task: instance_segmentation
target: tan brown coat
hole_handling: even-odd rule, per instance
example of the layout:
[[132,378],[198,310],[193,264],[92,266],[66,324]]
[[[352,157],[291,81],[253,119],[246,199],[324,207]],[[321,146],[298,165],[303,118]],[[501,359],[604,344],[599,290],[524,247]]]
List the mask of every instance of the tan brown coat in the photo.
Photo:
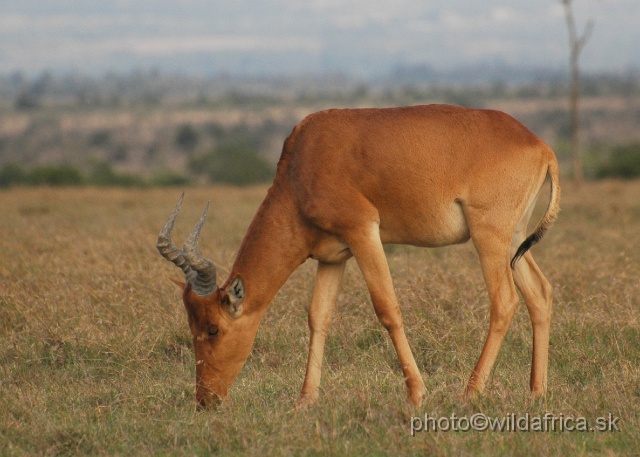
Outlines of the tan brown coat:
[[[521,124],[503,112],[439,105],[400,108],[328,110],[313,114],[302,121],[286,139],[274,182],[248,230],[227,281],[218,289],[205,258],[194,258],[195,245],[180,250],[170,245],[170,228],[159,238],[160,251],[188,274],[184,294],[197,360],[197,400],[205,405],[225,397],[250,352],[259,322],[276,292],[297,266],[310,257],[318,261],[317,277],[309,312],[311,337],[307,370],[298,406],[308,405],[317,400],[324,343],[346,261],[353,255],[365,278],[377,317],[389,333],[401,363],[411,403],[419,405],[425,394],[424,384],[405,335],[400,312],[383,249],[383,243],[399,243],[430,247],[461,243],[472,240],[478,252],[491,303],[489,333],[467,387],[467,394],[482,391],[519,300],[516,289],[520,290],[530,313],[534,335],[531,389],[535,396],[545,392],[547,381],[548,347],[552,289],[527,250],[542,237],[557,215],[559,199],[558,164],[552,150]],[[532,234],[526,238],[527,225],[538,194],[548,175],[551,181],[551,199],[546,213]]]

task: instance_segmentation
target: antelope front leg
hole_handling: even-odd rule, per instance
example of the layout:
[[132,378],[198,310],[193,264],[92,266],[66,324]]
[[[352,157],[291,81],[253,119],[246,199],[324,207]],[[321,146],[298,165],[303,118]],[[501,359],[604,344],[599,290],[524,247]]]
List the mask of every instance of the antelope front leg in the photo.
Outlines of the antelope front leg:
[[426,389],[405,334],[399,305],[395,293],[389,268],[380,238],[378,225],[368,234],[359,234],[349,245],[363,275],[370,293],[374,309],[381,324],[387,329],[401,364],[409,398],[412,404],[417,407],[422,404]]
[[309,310],[310,346],[306,374],[300,396],[294,408],[299,409],[317,402],[321,375],[325,340],[330,323],[332,312],[337,298],[342,277],[346,263],[330,264],[319,262],[318,264],[316,280]]

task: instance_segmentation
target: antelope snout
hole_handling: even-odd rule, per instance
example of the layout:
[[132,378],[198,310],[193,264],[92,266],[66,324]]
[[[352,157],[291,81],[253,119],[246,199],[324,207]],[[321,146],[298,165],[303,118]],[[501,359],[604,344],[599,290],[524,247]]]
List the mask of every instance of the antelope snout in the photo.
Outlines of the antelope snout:
[[202,389],[198,389],[196,393],[196,400],[198,405],[198,409],[202,410],[213,409],[215,410],[222,402],[221,396],[212,391],[204,388]]

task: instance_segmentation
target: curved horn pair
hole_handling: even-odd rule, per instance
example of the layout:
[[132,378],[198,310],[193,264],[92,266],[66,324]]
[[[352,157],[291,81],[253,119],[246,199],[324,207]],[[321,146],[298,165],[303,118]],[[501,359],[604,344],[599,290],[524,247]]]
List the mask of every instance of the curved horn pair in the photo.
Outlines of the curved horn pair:
[[184,198],[184,193],[183,193],[165,225],[160,231],[156,247],[163,257],[182,269],[186,277],[187,282],[191,284],[192,290],[202,297],[210,296],[216,290],[216,269],[213,263],[208,259],[200,255],[197,250],[198,241],[209,207],[208,203],[190,235],[185,242],[182,249],[178,248],[172,244],[171,238],[174,224]]

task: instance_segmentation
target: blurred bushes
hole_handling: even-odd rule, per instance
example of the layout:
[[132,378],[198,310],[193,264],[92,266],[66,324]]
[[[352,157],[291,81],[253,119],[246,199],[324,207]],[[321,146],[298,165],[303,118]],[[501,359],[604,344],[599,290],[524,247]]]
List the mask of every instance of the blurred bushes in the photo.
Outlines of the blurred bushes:
[[26,174],[27,178],[29,184],[34,185],[65,186],[77,186],[83,184],[85,180],[79,170],[73,167],[66,165],[52,165],[34,168],[30,173]]
[[164,187],[183,186],[188,185],[192,182],[188,177],[174,172],[166,171],[161,173],[154,175],[148,183],[152,186]]
[[[137,175],[116,172],[109,163],[99,161],[87,175],[71,165],[51,165],[35,167],[28,170],[15,163],[8,163],[0,168],[0,188],[7,188],[15,186],[46,186],[63,187],[84,185],[110,187],[143,187],[154,186],[163,187],[191,185],[192,181],[189,177],[172,171],[160,172],[147,179]],[[204,176],[210,183],[221,183],[241,186],[270,181],[274,177],[275,171],[274,167],[247,144],[240,142],[236,143],[225,143],[210,151],[195,157],[189,163],[189,169],[195,176]]]
[[272,180],[275,174],[275,169],[269,162],[258,154],[256,149],[249,143],[239,139],[231,141],[225,141],[210,151],[195,157],[189,163],[189,170],[196,175],[205,175],[213,183],[222,183],[236,185],[248,185]]
[[132,174],[117,173],[108,163],[100,162],[95,165],[90,173],[86,175],[76,168],[68,165],[53,165],[36,167],[27,171],[19,165],[14,163],[5,164],[0,170],[0,188],[6,188],[14,186],[47,186],[62,187],[88,185],[96,186],[131,187],[161,186],[166,187],[188,185],[191,181],[187,177],[171,172],[165,172],[154,176],[148,180]]
[[146,184],[142,178],[134,175],[116,173],[108,163],[102,162],[96,164],[89,176],[88,182],[93,185],[100,186],[138,187],[142,187]]
[[640,177],[640,143],[631,143],[633,144],[620,145],[613,147],[603,160],[599,160],[595,168],[594,177],[598,179],[608,178],[633,179]]
[[0,188],[4,188],[19,185],[27,185],[36,186],[40,185],[59,186],[76,186],[84,184],[85,180],[82,174],[76,169],[70,166],[62,165],[58,166],[54,165],[37,167],[29,171],[25,171],[20,165],[13,163],[9,163],[0,168]]
[[27,183],[27,173],[18,165],[14,163],[9,163],[3,166],[0,170],[0,188],[5,188],[10,187],[16,185],[22,185]]

